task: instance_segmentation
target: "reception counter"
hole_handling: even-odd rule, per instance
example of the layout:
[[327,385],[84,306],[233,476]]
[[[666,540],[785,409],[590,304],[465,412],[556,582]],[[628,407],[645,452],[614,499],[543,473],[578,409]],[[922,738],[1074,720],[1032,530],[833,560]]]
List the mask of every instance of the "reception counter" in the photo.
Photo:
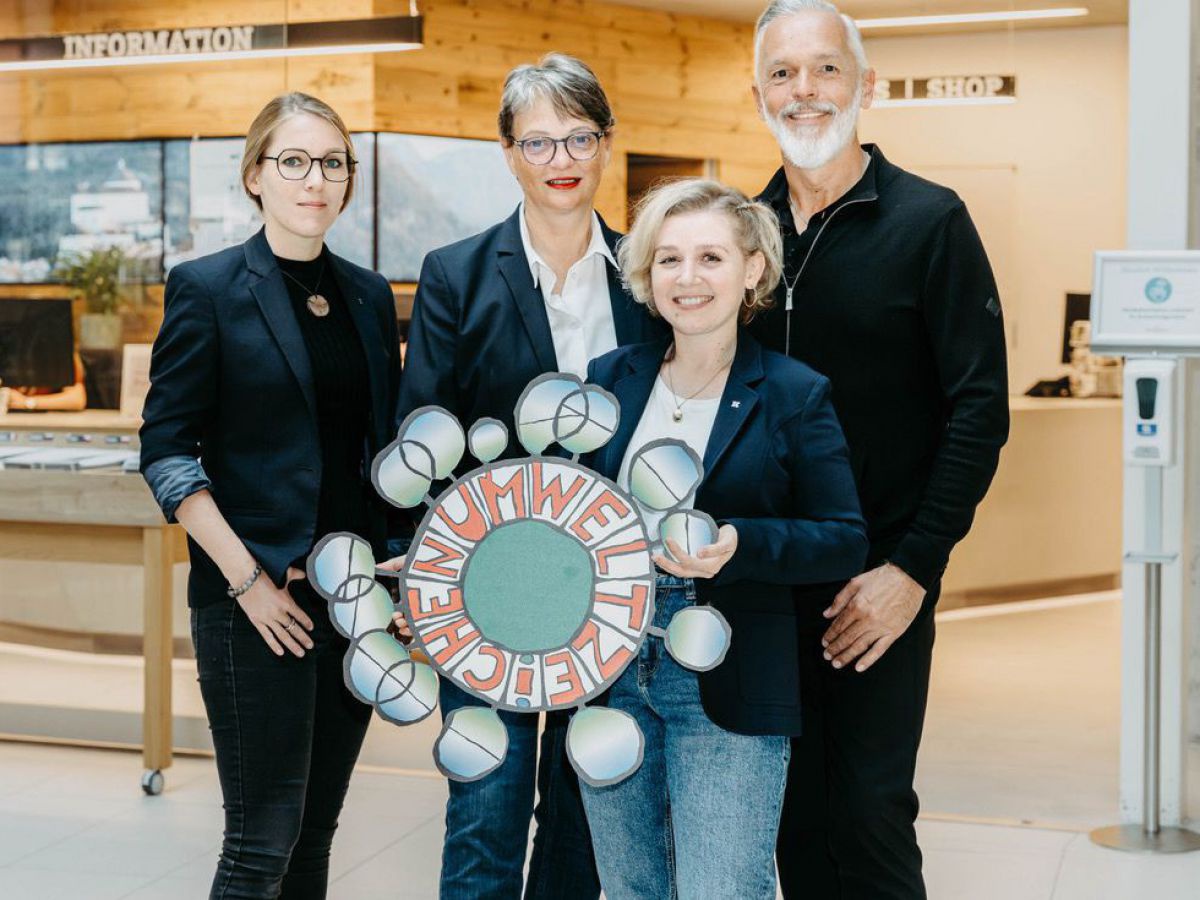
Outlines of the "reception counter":
[[1121,399],[1011,398],[1011,432],[991,489],[979,508],[970,534],[955,549],[943,582],[943,606],[1108,589],[1118,585],[1121,566],[1121,506],[1122,500]]
[[[175,563],[186,558],[182,528],[167,525],[136,467],[136,421],[101,412],[78,413],[9,414],[0,419],[0,637],[10,642],[61,645],[70,636],[87,641],[87,635],[79,635],[75,615],[59,589],[63,568],[74,565],[93,570],[113,566],[141,569],[141,592],[128,591],[116,598],[103,598],[103,578],[92,582],[97,600],[116,599],[131,618],[140,615],[140,631],[144,671],[141,741],[145,766],[142,787],[150,795],[162,791],[164,770],[172,763],[171,674]],[[109,464],[85,468],[87,456]]]

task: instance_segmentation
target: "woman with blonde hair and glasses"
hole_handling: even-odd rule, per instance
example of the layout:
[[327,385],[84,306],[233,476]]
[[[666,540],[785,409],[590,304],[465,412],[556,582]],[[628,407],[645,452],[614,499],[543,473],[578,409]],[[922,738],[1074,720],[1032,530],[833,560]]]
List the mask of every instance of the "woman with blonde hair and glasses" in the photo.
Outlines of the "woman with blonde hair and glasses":
[[[774,851],[789,758],[789,738],[801,730],[796,605],[806,600],[806,586],[844,580],[860,572],[868,546],[844,439],[832,407],[829,381],[796,360],[765,350],[741,327],[770,302],[780,275],[781,239],[771,209],[713,181],[682,180],[657,188],[640,203],[634,225],[618,251],[622,272],[635,298],[672,327],[670,340],[620,348],[592,362],[587,379],[613,392],[621,404],[621,422],[615,438],[588,461],[592,468],[628,487],[631,458],[653,440],[672,438],[686,442],[703,461],[703,478],[694,496],[694,506],[720,523],[716,542],[691,556],[668,539],[669,555],[659,555],[654,624],[662,630],[682,608],[710,603],[731,625],[731,643],[723,663],[699,674],[676,663],[654,631],[606,697],[609,705],[635,717],[645,738],[644,763],[631,777],[614,785],[581,787],[602,886],[608,899],[724,897],[769,900],[775,897]],[[658,518],[645,514],[652,539],[658,534]]]
[[339,115],[320,99],[291,92],[269,101],[248,129],[241,171],[245,192],[260,209],[265,226],[244,244],[174,267],[166,283],[163,325],[155,342],[141,438],[141,469],[166,516],[187,529],[191,564],[188,593],[199,680],[210,723],[225,811],[225,836],[211,895],[223,898],[325,897],[332,837],[371,712],[344,687],[342,661],[348,644],[331,626],[324,603],[303,578],[304,561],[319,537],[342,529],[369,537],[378,559],[386,554],[388,516],[365,476],[372,458],[393,437],[400,376],[399,342],[392,293],[386,279],[330,253],[323,239],[352,196],[356,163],[350,137]]

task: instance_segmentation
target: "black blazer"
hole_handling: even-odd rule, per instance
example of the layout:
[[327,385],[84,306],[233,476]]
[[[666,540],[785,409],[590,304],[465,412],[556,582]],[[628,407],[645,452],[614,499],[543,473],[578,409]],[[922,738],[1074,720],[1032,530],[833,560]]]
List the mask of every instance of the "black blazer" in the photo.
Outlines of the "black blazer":
[[[508,219],[472,237],[431,252],[425,257],[415,298],[408,343],[400,405],[400,417],[424,405],[440,405],[456,415],[466,430],[481,416],[502,420],[511,434],[507,455],[524,455],[513,433],[513,410],[522,391],[535,376],[559,369],[542,291],[535,286],[521,240],[518,208]],[[608,264],[609,295],[618,346],[644,341],[662,333],[662,326],[624,291],[616,268]],[[621,236],[600,222],[606,242],[612,250]]]
[[[245,243],[172,268],[166,283],[163,324],[154,344],[141,439],[141,469],[169,456],[198,456],[212,483],[211,492],[220,511],[273,581],[281,586],[288,566],[314,546],[320,478],[321,451],[310,361],[285,284],[262,229]],[[357,328],[366,358],[371,392],[364,472],[369,472],[369,460],[394,437],[400,370],[398,331],[391,288],[382,276],[330,254],[331,268]],[[189,539],[193,576],[189,584],[189,600],[195,605],[210,602],[212,588],[226,584],[215,564]],[[386,503],[369,503],[372,533],[367,536],[379,556],[386,552]]]
[[[720,609],[732,627],[731,647],[723,664],[699,676],[702,702],[709,717],[724,729],[747,734],[800,734],[801,720],[796,604],[807,601],[803,586],[844,580],[861,572],[868,545],[845,441],[831,403],[829,381],[802,363],[765,349],[743,331],[703,459],[704,473],[694,506],[738,530],[738,550],[714,579],[696,579],[699,600]],[[649,398],[667,346],[661,342],[618,349],[592,362],[588,380],[613,392],[621,404],[619,428],[612,440],[585,462],[614,481]]]

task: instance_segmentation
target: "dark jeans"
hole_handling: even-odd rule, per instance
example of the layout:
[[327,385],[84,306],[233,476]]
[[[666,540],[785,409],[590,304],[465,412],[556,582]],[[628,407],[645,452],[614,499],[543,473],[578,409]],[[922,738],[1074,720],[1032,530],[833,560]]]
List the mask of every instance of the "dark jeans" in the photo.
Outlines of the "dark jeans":
[[219,602],[192,611],[192,633],[202,694],[209,718],[225,809],[225,837],[210,898],[284,898],[302,900],[326,897],[331,844],[348,784],[370,718],[371,708],[352,697],[344,686],[342,660],[348,644],[330,625],[324,602],[306,585],[292,585],[293,596],[316,624],[311,636],[315,646],[302,657],[274,656],[236,601]]
[[[564,713],[547,714],[538,758],[538,715],[500,711],[508,734],[508,750],[504,763],[493,773],[473,783],[450,781],[440,885],[440,900],[516,900],[522,896],[522,879],[531,813],[537,824],[525,893],[525,900],[597,900],[600,887],[576,775],[567,758],[565,743],[568,720]],[[443,717],[461,706],[483,704],[448,681],[441,679],[440,702]],[[534,809],[535,779],[539,801]]]
[[928,693],[934,632],[934,608],[940,586],[935,584],[913,624],[866,673],[856,673],[851,665],[837,672],[823,659],[820,638],[830,623],[809,608],[800,624],[804,735],[794,740],[777,853],[783,897],[829,900],[923,900],[926,896],[914,824],[918,813],[918,798],[912,786]]

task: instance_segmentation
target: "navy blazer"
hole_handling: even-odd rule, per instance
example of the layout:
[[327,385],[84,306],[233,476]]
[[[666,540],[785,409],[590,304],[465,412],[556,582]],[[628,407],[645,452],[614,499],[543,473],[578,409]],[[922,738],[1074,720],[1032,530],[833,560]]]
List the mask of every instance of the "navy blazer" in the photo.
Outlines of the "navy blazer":
[[[797,735],[801,730],[797,604],[816,599],[802,587],[844,580],[861,572],[869,546],[844,438],[831,402],[829,381],[802,363],[763,348],[745,331],[739,333],[737,349],[703,459],[704,474],[693,505],[738,530],[738,549],[714,579],[696,579],[699,600],[720,609],[732,627],[731,649],[722,665],[699,675],[702,702],[709,717],[725,729],[741,733]],[[596,471],[615,480],[650,396],[668,345],[660,342],[618,349],[592,362],[588,380],[613,392],[621,406],[618,430],[611,441],[585,461]]]
[[[210,491],[222,514],[275,584],[282,585],[287,567],[314,547],[321,459],[315,390],[308,354],[283,277],[262,229],[243,244],[173,267],[166,282],[163,323],[152,352],[149,390],[141,433],[141,471],[158,460],[174,456],[198,457],[212,484]],[[330,254],[331,270],[348,305],[366,357],[371,392],[364,465],[393,438],[400,377],[399,340],[392,290],[383,276]],[[193,576],[189,583],[189,600],[194,606],[210,602],[213,588],[226,584],[215,565],[194,541],[189,540]],[[380,500],[368,503],[372,544],[379,557],[386,553],[387,505]]]
[[[524,455],[513,433],[514,408],[522,391],[535,376],[559,369],[542,291],[535,285],[521,239],[519,207],[508,219],[468,239],[434,250],[425,257],[417,289],[409,332],[400,405],[400,417],[423,405],[438,405],[457,415],[465,430],[481,417],[499,418],[509,430],[510,440],[506,456]],[[608,263],[609,295],[618,346],[644,341],[662,333],[662,326],[622,288],[618,271]],[[600,223],[606,243],[614,250],[621,235]]]

